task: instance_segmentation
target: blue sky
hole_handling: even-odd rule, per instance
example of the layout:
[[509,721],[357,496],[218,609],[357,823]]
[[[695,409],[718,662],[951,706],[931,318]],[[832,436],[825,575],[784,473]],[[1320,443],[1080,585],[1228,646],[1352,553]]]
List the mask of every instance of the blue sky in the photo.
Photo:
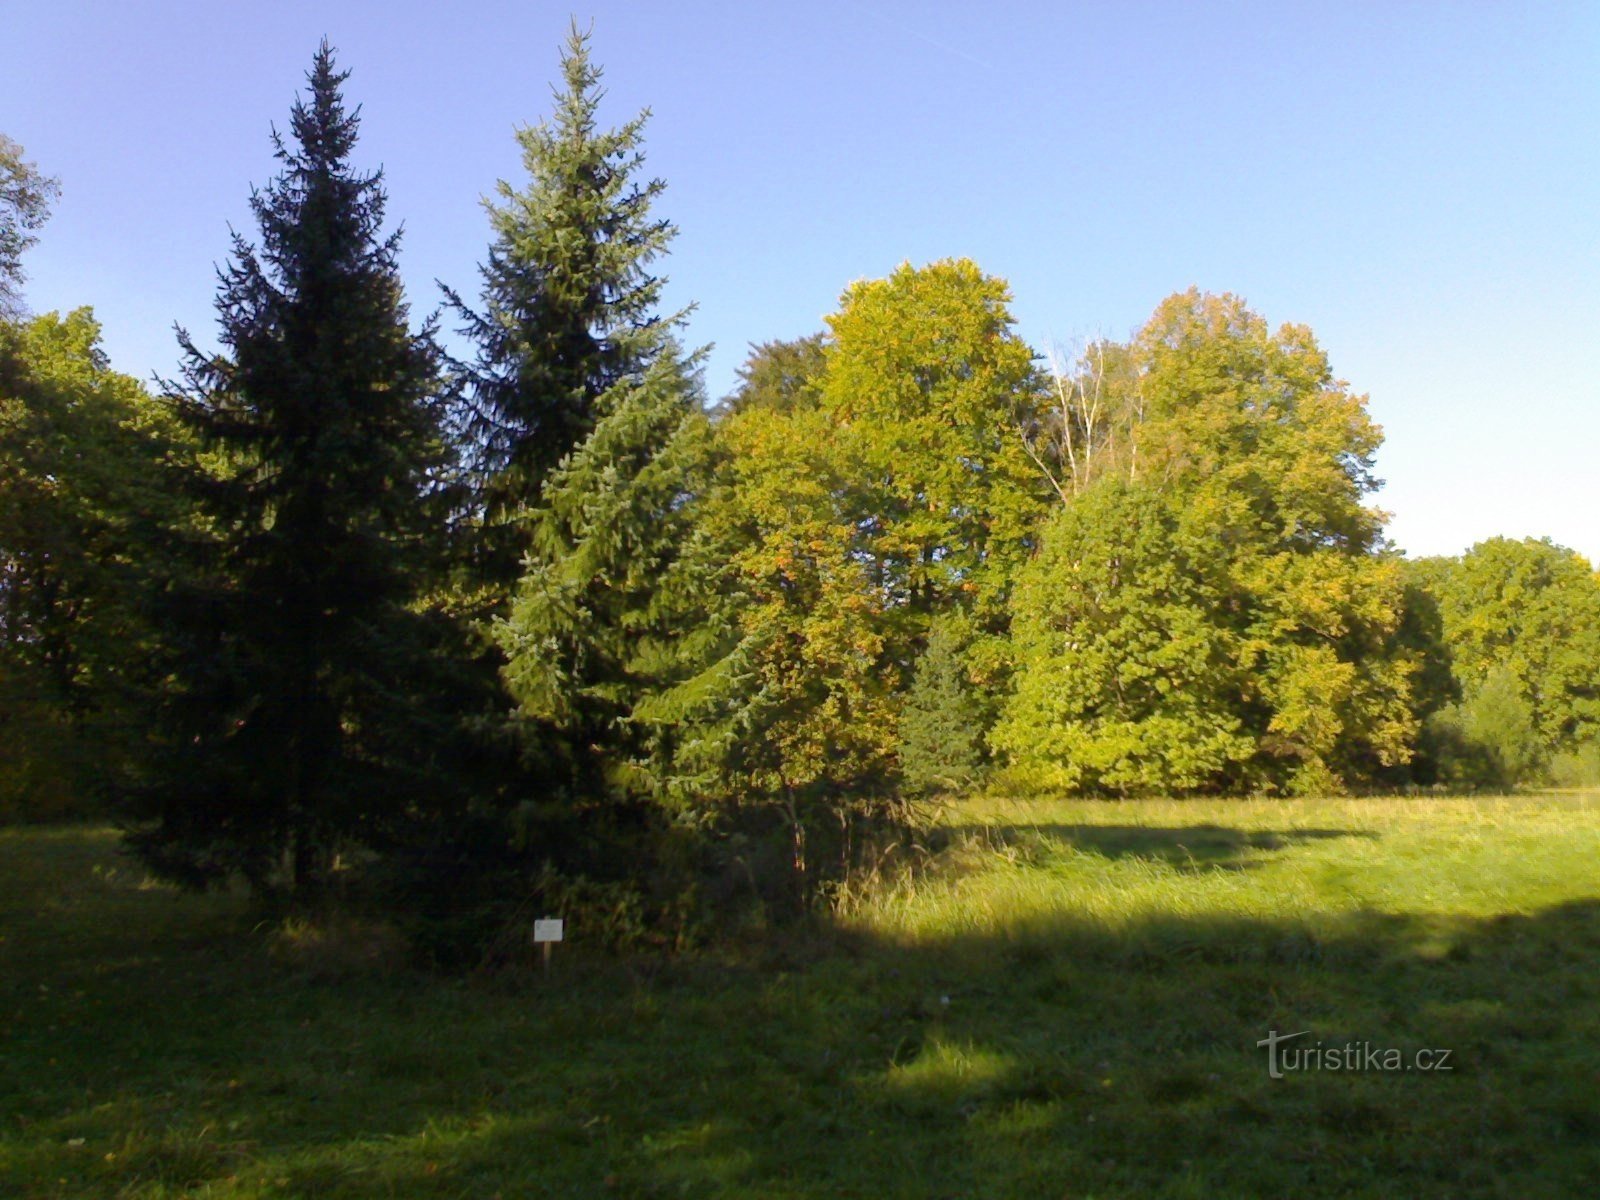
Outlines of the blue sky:
[[248,188],[271,178],[269,125],[281,126],[320,36],[336,45],[364,119],[360,161],[385,167],[414,312],[434,307],[437,278],[471,293],[488,234],[478,197],[519,172],[513,129],[545,115],[569,14],[592,22],[613,124],[649,105],[648,168],[669,183],[660,210],[682,230],[667,268],[672,302],[697,304],[690,337],[715,344],[706,379],[713,398],[729,389],[747,343],[814,331],[850,280],[960,254],[1012,283],[1019,330],[1037,347],[1131,333],[1166,294],[1191,286],[1241,294],[1270,321],[1308,323],[1389,436],[1378,462],[1393,537],[1412,554],[1451,553],[1492,534],[1548,535],[1600,562],[1600,47],[1600,6],[1592,3],[933,4],[565,3],[78,3],[8,0],[0,14],[0,126],[65,187],[56,215],[27,263],[34,308],[96,307],[115,366],[140,376],[174,371],[173,322],[209,338],[215,265],[226,254],[228,224],[249,232]]

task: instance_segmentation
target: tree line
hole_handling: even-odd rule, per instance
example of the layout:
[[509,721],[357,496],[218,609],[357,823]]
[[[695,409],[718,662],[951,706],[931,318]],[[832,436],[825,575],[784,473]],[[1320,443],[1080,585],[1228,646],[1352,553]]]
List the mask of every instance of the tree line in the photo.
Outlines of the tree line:
[[[491,235],[475,292],[445,291],[440,313],[414,321],[403,290],[381,175],[356,166],[358,120],[326,43],[274,149],[278,174],[251,198],[255,240],[236,234],[217,285],[217,350],[179,331],[180,368],[152,392],[108,364],[91,311],[29,317],[20,306],[20,257],[47,215],[55,185],[6,140],[0,147],[0,730],[0,816],[111,811],[150,870],[193,887],[244,880],[263,901],[298,904],[351,896],[401,912],[438,956],[491,953],[533,913],[570,912],[614,940],[691,938],[729,914],[798,912],[913,826],[919,801],[972,786],[1120,795],[1600,784],[1600,581],[1583,558],[1548,541],[1491,539],[1458,558],[1407,560],[1384,539],[1373,468],[1382,433],[1305,326],[1272,328],[1237,297],[1190,291],[1167,298],[1130,340],[1092,342],[1073,363],[1046,362],[1015,334],[1007,284],[959,258],[852,284],[817,334],[754,346],[733,394],[709,406],[682,313],[663,312],[659,270],[675,231],[656,211],[665,186],[642,169],[644,114],[612,130],[599,124],[600,73],[575,29],[550,119],[517,133],[526,178],[486,202]],[[443,322],[467,350],[446,351]]]

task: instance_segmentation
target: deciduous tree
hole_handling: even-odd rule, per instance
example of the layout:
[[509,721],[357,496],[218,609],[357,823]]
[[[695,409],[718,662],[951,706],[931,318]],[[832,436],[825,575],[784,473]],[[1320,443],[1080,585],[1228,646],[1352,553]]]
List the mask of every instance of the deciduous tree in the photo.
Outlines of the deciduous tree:
[[1364,399],[1336,380],[1308,329],[1287,325],[1274,333],[1236,298],[1190,292],[1166,300],[1130,347],[1142,409],[1135,428],[1139,468],[1094,479],[1047,528],[1041,558],[1025,570],[1015,598],[1019,681],[994,741],[1023,772],[1060,786],[1138,791],[1273,787],[1314,791],[1374,777],[1407,761],[1416,727],[1408,699],[1417,656],[1401,644],[1403,580],[1380,540],[1382,515],[1364,504],[1380,432],[1367,416]]
[[0,319],[20,317],[22,310],[20,288],[24,278],[20,257],[37,242],[36,232],[49,217],[51,201],[59,194],[59,181],[42,174],[34,164],[25,160],[23,147],[0,133]]
[[0,809],[27,816],[51,815],[106,799],[124,774],[130,749],[142,733],[137,688],[154,651],[144,598],[165,584],[161,531],[184,524],[186,509],[165,487],[162,461],[177,448],[177,430],[136,380],[111,370],[99,343],[100,328],[88,309],[66,315],[48,314],[22,323],[0,322],[0,720],[8,749],[0,774]]

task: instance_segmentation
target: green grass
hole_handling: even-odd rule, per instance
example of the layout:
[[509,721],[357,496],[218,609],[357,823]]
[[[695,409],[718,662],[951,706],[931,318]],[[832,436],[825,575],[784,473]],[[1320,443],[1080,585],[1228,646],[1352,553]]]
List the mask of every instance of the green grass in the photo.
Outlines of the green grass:
[[[967,803],[948,813],[949,841],[914,884],[885,884],[852,898],[829,931],[740,953],[621,963],[565,945],[553,976],[448,980],[396,968],[384,940],[352,930],[282,934],[254,928],[237,898],[184,896],[146,884],[103,830],[0,831],[0,1197],[205,1197],[694,1197],[1591,1196],[1600,1173],[1600,797],[1591,794],[1462,800]],[[1309,1028],[1324,1043],[1451,1049],[1453,1072],[1268,1074],[1260,1037]]]

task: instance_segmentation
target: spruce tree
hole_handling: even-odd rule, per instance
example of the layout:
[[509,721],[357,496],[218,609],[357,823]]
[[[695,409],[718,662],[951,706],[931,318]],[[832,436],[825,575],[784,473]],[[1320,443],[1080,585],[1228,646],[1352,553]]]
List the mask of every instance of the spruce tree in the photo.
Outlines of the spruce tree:
[[692,361],[672,349],[636,378],[620,382],[602,397],[597,427],[546,481],[543,503],[531,516],[532,546],[508,618],[496,625],[497,638],[506,655],[505,682],[525,713],[556,731],[566,751],[561,785],[575,808],[632,796],[659,798],[662,790],[657,740],[662,731],[635,719],[635,709],[677,673],[676,639],[692,630],[705,599],[704,564],[685,552],[695,531],[696,498],[706,485],[710,443]]
[[310,93],[293,106],[289,140],[272,134],[281,173],[251,200],[261,245],[236,234],[217,297],[222,352],[206,354],[180,329],[185,364],[171,400],[205,452],[188,480],[209,532],[189,547],[190,572],[167,599],[170,689],[162,696],[162,750],[133,807],[133,844],[159,872],[197,886],[242,873],[258,891],[298,893],[315,884],[340,847],[383,844],[403,816],[438,788],[426,765],[430,626],[414,602],[425,583],[438,523],[437,482],[445,457],[436,402],[438,355],[430,328],[411,332],[397,266],[398,234],[382,232],[385,204],[381,175],[351,166],[359,119],[341,98],[345,79],[324,42],[308,75]]
[[481,531],[476,556],[479,579],[490,588],[492,601],[503,602],[519,575],[532,533],[518,513],[540,501],[547,476],[594,430],[602,396],[624,380],[639,378],[662,353],[676,319],[658,315],[662,281],[648,272],[651,261],[664,253],[676,229],[650,213],[651,205],[665,187],[660,179],[640,181],[642,133],[648,110],[613,131],[597,128],[601,70],[589,61],[589,36],[573,25],[562,61],[563,82],[551,119],[517,132],[529,183],[520,191],[501,181],[497,201],[486,202],[494,236],[482,275],[481,311],[474,311],[452,292],[446,292],[477,352],[467,368],[458,420],[474,455]]
[[917,795],[956,790],[973,783],[983,766],[984,718],[968,676],[963,656],[964,635],[970,636],[958,614],[938,617],[931,625],[927,646],[920,656],[899,717],[902,774],[907,788]]

